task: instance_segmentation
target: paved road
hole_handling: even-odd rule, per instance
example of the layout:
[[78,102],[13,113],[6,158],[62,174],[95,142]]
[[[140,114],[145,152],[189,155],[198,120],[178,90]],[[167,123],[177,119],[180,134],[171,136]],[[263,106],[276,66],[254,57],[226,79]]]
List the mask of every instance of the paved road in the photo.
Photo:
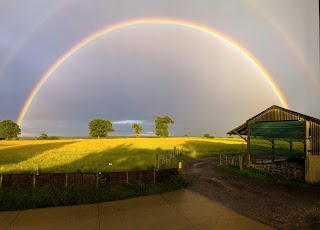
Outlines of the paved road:
[[272,228],[243,216],[236,213],[231,210],[224,207],[217,203],[186,189],[182,189],[174,192],[160,194],[124,200],[96,204],[62,207],[35,209],[31,210],[4,212],[0,212],[0,229],[8,229],[12,230],[25,229],[30,229],[34,230],[39,229],[87,229],[152,229],[154,230],[159,229],[163,230],[178,229],[252,229],[266,230]]

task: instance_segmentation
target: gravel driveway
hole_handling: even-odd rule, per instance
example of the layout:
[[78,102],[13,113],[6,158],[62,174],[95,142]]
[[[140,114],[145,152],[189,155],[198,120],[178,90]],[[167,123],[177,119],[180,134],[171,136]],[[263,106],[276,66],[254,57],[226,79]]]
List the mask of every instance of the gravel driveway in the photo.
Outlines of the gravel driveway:
[[269,181],[257,180],[218,171],[217,167],[219,163],[219,158],[204,158],[190,161],[184,163],[183,172],[188,180],[191,182],[190,190],[194,191],[231,209],[243,215],[278,229],[320,229],[320,225],[314,224],[320,221],[320,189],[296,187],[278,184]]

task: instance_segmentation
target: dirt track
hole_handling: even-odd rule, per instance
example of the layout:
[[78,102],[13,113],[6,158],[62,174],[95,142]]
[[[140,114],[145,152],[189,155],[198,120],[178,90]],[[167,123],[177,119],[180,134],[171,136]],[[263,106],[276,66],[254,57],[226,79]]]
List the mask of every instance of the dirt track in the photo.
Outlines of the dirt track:
[[261,222],[278,229],[318,229],[313,224],[320,221],[320,190],[316,189],[297,187],[293,187],[260,180],[250,179],[243,177],[221,172],[216,169],[219,162],[219,158],[205,158],[191,161],[185,163],[183,172],[188,180],[191,182],[190,190],[194,191],[231,209],[241,214]]

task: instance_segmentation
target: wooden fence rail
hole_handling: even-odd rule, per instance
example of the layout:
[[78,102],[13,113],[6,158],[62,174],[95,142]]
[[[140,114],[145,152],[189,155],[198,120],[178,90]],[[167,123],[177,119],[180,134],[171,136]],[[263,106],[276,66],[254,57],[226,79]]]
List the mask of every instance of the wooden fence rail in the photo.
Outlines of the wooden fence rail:
[[160,169],[137,171],[115,172],[108,172],[86,173],[54,173],[32,174],[0,174],[0,187],[9,186],[33,186],[35,187],[48,185],[65,186],[90,186],[109,185],[111,186],[128,184],[136,181],[149,182],[162,182],[170,177],[178,174],[178,168],[171,168],[169,169]]

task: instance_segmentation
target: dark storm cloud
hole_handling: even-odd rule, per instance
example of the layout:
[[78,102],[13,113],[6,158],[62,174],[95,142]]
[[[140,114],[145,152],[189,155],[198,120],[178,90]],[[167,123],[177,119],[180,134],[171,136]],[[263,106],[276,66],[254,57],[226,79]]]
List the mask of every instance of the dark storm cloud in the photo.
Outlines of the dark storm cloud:
[[[228,46],[204,34],[179,27],[150,25],[129,28],[115,32],[92,43],[75,54],[62,65],[45,84],[32,104],[23,124],[23,132],[30,134],[38,134],[45,132],[51,135],[88,135],[87,124],[93,117],[102,117],[114,122],[117,135],[132,133],[131,124],[120,124],[126,120],[141,120],[144,128],[143,132],[153,132],[155,117],[168,114],[175,120],[175,124],[170,126],[172,135],[199,135],[204,132],[221,135],[272,104],[280,104],[268,83],[252,64]],[[4,76],[0,77],[0,105],[6,110],[0,110],[0,120],[6,118],[15,119],[28,95],[40,78],[57,59],[77,42],[103,27],[133,18],[160,17],[178,18],[206,25],[228,35],[251,52],[268,70],[285,95],[293,110],[319,117],[320,111],[315,106],[320,91],[309,80],[301,64],[283,38],[251,5],[250,1],[221,1],[185,1],[183,5],[178,1],[62,1],[58,4],[69,2],[43,24],[23,47]],[[287,1],[276,2],[260,1],[257,5],[263,9],[292,40],[295,45],[305,56],[309,66],[319,77],[319,56],[310,55],[310,50],[318,50],[318,38],[312,34],[319,29],[318,22],[308,27],[308,22],[315,17],[311,12],[317,2]],[[21,39],[26,31],[45,17],[50,11],[49,6],[41,5],[37,1],[29,2],[28,10],[7,1],[5,5],[6,13],[0,13],[1,50],[7,52]],[[14,19],[14,23],[9,26],[5,22]],[[50,2],[52,7],[56,6],[56,2]],[[1,53],[0,58],[7,56]],[[20,19],[13,15],[21,15]],[[314,43],[316,47],[308,47]]]

